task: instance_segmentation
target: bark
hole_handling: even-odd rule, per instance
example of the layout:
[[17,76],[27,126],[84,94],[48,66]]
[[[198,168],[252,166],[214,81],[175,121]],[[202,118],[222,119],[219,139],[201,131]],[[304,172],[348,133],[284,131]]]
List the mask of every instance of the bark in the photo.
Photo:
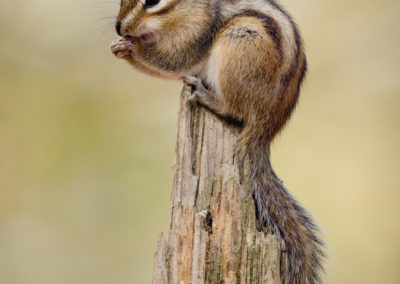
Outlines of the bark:
[[161,234],[158,243],[154,265],[153,284],[248,283],[281,283],[281,254],[276,237],[268,233],[267,229],[258,228],[251,189],[246,186],[247,166],[235,158],[234,146],[240,130],[239,128],[219,118],[203,107],[197,106],[187,106],[184,99],[190,92],[190,87],[184,87],[181,97],[181,104],[179,116],[176,160],[171,198],[171,220],[168,240]]

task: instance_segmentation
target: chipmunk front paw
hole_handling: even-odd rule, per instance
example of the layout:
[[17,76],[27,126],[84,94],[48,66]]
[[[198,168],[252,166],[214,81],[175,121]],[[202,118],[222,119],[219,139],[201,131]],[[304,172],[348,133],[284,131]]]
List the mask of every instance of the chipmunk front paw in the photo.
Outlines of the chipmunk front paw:
[[187,75],[183,75],[182,78],[183,82],[188,85],[192,87],[192,91],[191,94],[186,97],[186,104],[189,105],[199,102],[199,100],[203,97],[206,90],[201,80],[202,79],[196,78],[198,77]]
[[135,53],[134,48],[135,50],[135,46],[133,42],[129,40],[123,39],[119,39],[113,41],[110,47],[111,50],[116,57],[121,58],[134,57]]
[[201,102],[203,97],[204,97],[204,93],[202,93],[196,90],[194,92],[187,96],[185,101],[186,105],[192,105]]
[[200,78],[193,76],[187,75],[183,75],[182,78],[183,82],[188,85],[192,87],[194,92],[196,90],[200,92],[205,92],[206,90],[206,89],[203,84]]

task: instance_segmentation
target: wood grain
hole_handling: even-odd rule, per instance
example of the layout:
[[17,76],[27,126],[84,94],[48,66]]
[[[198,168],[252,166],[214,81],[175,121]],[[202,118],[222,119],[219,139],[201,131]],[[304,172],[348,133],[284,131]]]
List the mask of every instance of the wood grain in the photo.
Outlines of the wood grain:
[[251,190],[246,186],[247,166],[235,159],[234,145],[240,131],[238,127],[220,119],[201,106],[187,106],[184,99],[192,90],[186,85],[182,91],[178,127],[178,132],[173,185],[171,197],[171,220],[168,241],[161,235],[159,239],[154,264],[153,284],[244,283],[281,283],[281,254],[276,237],[268,233],[267,229],[258,229],[255,214],[255,208]]

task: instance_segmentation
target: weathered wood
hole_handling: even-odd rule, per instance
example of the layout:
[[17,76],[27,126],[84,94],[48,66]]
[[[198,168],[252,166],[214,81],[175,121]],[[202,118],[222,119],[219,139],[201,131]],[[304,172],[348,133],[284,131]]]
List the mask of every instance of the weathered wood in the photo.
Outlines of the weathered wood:
[[171,199],[171,220],[168,242],[160,235],[155,259],[153,284],[244,283],[281,283],[281,254],[276,237],[263,230],[257,229],[254,203],[250,189],[246,185],[247,167],[235,159],[234,146],[240,129],[218,118],[203,107],[186,105],[184,98],[190,91],[190,87],[184,87],[181,98],[181,106],[179,116],[175,171]]

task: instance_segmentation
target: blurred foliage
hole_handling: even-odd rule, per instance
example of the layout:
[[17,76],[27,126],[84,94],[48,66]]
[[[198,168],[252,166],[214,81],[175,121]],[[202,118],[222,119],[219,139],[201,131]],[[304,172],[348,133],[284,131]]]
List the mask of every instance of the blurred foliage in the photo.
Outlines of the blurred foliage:
[[[113,24],[119,1],[37,0],[17,0],[0,5],[0,283],[10,284],[85,283],[150,283],[154,250],[158,233],[168,231],[170,190],[179,95],[181,83],[158,80],[135,72],[126,63],[113,58],[107,47],[114,37]],[[400,2],[396,0],[372,1],[354,1],[296,0],[284,2],[299,24],[307,46],[310,69],[299,106],[289,125],[273,145],[273,162],[278,173],[288,187],[313,214],[324,229],[324,236],[329,246],[326,283],[377,283],[400,284],[400,231],[399,214],[400,188],[398,164],[400,156],[400,95],[400,39],[398,35]]]

